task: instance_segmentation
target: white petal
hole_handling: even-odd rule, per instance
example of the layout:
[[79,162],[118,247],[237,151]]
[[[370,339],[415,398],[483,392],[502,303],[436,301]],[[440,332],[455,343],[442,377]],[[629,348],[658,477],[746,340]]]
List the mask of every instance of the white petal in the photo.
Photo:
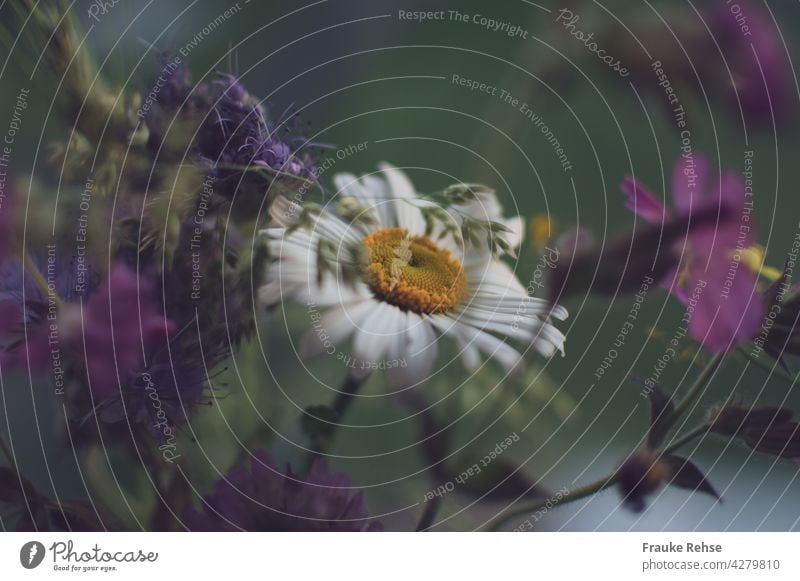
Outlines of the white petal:
[[475,344],[471,340],[471,333],[459,332],[460,326],[453,326],[451,329],[459,349],[463,364],[468,371],[473,372],[479,368],[480,364],[480,352]]
[[491,314],[484,311],[479,314],[474,311],[467,311],[459,314],[457,320],[461,323],[482,330],[491,332],[501,336],[516,339],[523,341],[529,341],[532,337],[531,331],[525,326],[521,324],[521,320],[515,320],[513,316],[505,315]]
[[471,371],[477,368],[480,362],[479,351],[486,353],[490,358],[495,358],[509,371],[521,361],[521,354],[509,345],[493,336],[477,328],[443,316],[435,316],[430,319],[440,331],[448,336],[455,338],[461,350],[462,360],[466,368]]
[[394,209],[394,203],[391,199],[388,185],[384,180],[373,175],[365,175],[358,178],[352,174],[337,174],[334,178],[334,182],[338,190],[344,195],[352,196],[358,200],[361,205],[372,210],[380,223],[372,228],[390,227],[396,224]]
[[527,294],[525,287],[521,284],[514,271],[505,262],[491,258],[487,249],[483,255],[480,251],[466,253],[464,266],[470,286],[475,289],[486,288],[501,293],[514,290],[516,293]]
[[[525,315],[538,315],[545,316],[551,312],[551,307],[548,301],[527,295],[515,294],[502,295],[489,292],[478,292],[471,297],[466,303],[465,308],[472,308],[480,310],[488,310],[495,312]],[[554,313],[564,314],[565,308],[556,305]]]
[[513,369],[522,361],[522,356],[518,351],[502,340],[488,333],[467,325],[461,325],[461,330],[470,337],[470,339],[480,351],[495,359],[509,372]]
[[510,244],[511,248],[515,249],[519,248],[524,238],[525,228],[524,221],[519,215],[505,220],[499,220],[511,231],[504,234],[505,240]]
[[546,322],[542,322],[541,327],[535,337],[533,345],[539,352],[546,357],[552,357],[557,350],[564,356],[565,352],[564,348],[566,337],[559,329]]
[[393,353],[392,357],[397,363],[394,367],[387,369],[387,378],[391,387],[397,390],[419,385],[429,379],[434,365],[438,350],[435,334],[430,323],[418,315],[411,313],[406,313],[408,323],[404,340],[399,346],[399,350]]
[[384,173],[390,189],[390,195],[393,201],[394,212],[397,227],[404,228],[414,235],[424,233],[425,224],[418,206],[418,199],[414,187],[404,172],[387,163],[382,163],[378,166]]
[[[368,299],[349,305],[340,305],[327,310],[318,320],[312,319],[311,328],[302,338],[300,342],[300,353],[302,357],[313,357],[332,350],[339,350],[341,344],[349,338],[363,322],[366,317],[374,307],[374,302]],[[315,313],[309,313],[309,317],[316,317]]]
[[374,300],[374,306],[362,322],[356,332],[353,347],[354,356],[366,365],[379,364],[383,362],[393,343],[397,338],[399,333],[405,335],[408,322],[403,311],[392,305]]
[[358,231],[352,225],[345,222],[340,218],[331,212],[324,211],[313,218],[311,229],[312,235],[318,235],[329,239],[337,244],[345,242],[358,242],[361,237]]
[[263,285],[258,290],[258,304],[265,307],[270,307],[280,302],[281,296],[279,283],[275,281],[270,281]]

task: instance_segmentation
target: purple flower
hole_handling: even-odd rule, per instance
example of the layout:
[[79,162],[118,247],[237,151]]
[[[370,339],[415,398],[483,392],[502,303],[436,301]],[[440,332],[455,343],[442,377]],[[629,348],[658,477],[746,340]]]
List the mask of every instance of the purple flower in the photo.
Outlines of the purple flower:
[[[158,102],[145,118],[151,133],[151,149],[158,150],[163,143],[173,142],[175,137],[166,137],[169,132],[185,130],[187,126],[181,122],[188,119],[191,129],[186,139],[192,138],[192,148],[196,157],[213,172],[218,179],[227,181],[231,176],[243,178],[242,170],[233,167],[266,169],[272,175],[267,181],[280,177],[290,177],[314,179],[313,163],[309,154],[302,149],[303,138],[291,135],[293,129],[291,119],[279,119],[276,124],[269,121],[260,103],[251,97],[243,85],[231,75],[221,75],[215,81],[192,84],[186,69],[182,66],[171,69],[166,86],[159,93]],[[234,187],[238,180],[232,179]],[[225,183],[217,183],[221,188]]]
[[[627,175],[619,186],[627,196],[626,206],[650,224],[657,224],[674,213],[687,218],[690,224],[687,235],[679,241],[681,257],[678,267],[659,281],[686,306],[690,335],[712,352],[726,351],[738,342],[751,341],[760,325],[763,307],[757,292],[757,277],[741,263],[741,253],[753,243],[753,228],[750,224],[752,206],[747,204],[744,185],[736,174],[724,172],[716,182],[712,182],[708,162],[703,156],[681,157],[674,167],[672,182],[673,209],[669,210],[643,185]],[[692,227],[694,217],[716,211],[717,221]]]
[[211,403],[211,399],[204,396],[208,383],[207,369],[211,370],[230,353],[227,349],[212,350],[208,352],[201,352],[198,344],[191,345],[183,340],[196,339],[184,331],[178,339],[172,340],[150,355],[145,364],[128,373],[121,390],[115,392],[102,401],[96,401],[96,411],[105,423],[114,423],[128,419],[147,428],[155,438],[161,441],[170,439],[174,432],[173,427],[186,423],[199,403]]
[[0,298],[0,346],[4,351],[0,356],[0,362],[4,367],[13,368],[23,368],[23,355],[22,350],[15,348],[19,339],[20,329],[24,317],[20,303],[12,298]]
[[10,259],[0,271],[0,364],[4,370],[46,371],[60,368],[65,383],[55,386],[60,389],[73,384],[90,388],[67,390],[70,406],[85,418],[96,413],[105,424],[128,420],[145,426],[161,439],[165,428],[185,423],[207,388],[210,373],[230,354],[230,347],[215,332],[198,334],[193,323],[184,325],[179,334],[175,317],[165,315],[158,300],[153,279],[146,275],[138,275],[119,261],[101,281],[90,264],[59,260],[52,256],[38,269],[49,286],[46,292],[37,286],[18,261]]
[[51,324],[57,324],[59,336],[67,330],[61,324],[62,319],[47,321],[56,312],[57,302],[68,305],[77,301],[78,297],[85,296],[96,286],[93,268],[84,265],[84,270],[79,272],[76,261],[39,261],[38,269],[50,287],[46,292],[35,283],[31,274],[26,272],[18,260],[8,260],[0,271],[0,363],[8,369],[42,369],[52,364],[52,354],[48,336]]
[[617,485],[623,497],[623,501],[633,512],[641,512],[646,506],[647,497],[656,491],[663,485],[681,488],[696,492],[705,492],[720,501],[720,496],[700,468],[688,459],[647,449],[634,451],[617,470]]
[[0,191],[0,266],[4,262],[10,253],[11,248],[14,242],[12,235],[14,223],[14,198],[13,193],[7,193]]
[[0,301],[0,343],[4,349],[0,356],[0,363],[6,370],[17,369],[42,369],[47,363],[50,350],[47,344],[47,327],[43,324],[35,324],[27,327],[27,342],[22,335],[26,332],[25,323],[26,316],[21,303],[13,299],[6,298]]
[[730,70],[730,78],[725,67],[719,67],[718,73],[724,73],[725,77],[719,84],[732,90],[729,99],[731,108],[739,115],[740,104],[745,121],[762,124],[771,123],[773,113],[779,126],[792,109],[792,97],[793,85],[791,68],[787,59],[786,50],[776,27],[756,4],[744,0],[740,0],[735,6],[724,2],[716,4],[709,14],[708,23],[714,38],[719,45]]
[[[52,296],[46,296],[26,278],[25,306],[23,310],[21,268],[14,264],[8,270],[10,282],[0,291],[0,339],[5,350],[0,359],[4,367],[12,369],[44,369],[56,363],[90,388],[97,410],[105,421],[121,420],[124,409],[133,420],[153,425],[146,413],[155,409],[144,404],[158,396],[159,407],[172,423],[187,415],[178,413],[177,406],[194,404],[198,400],[205,376],[199,374],[198,367],[184,359],[185,348],[174,346],[171,359],[166,344],[175,334],[175,324],[158,310],[152,283],[148,278],[140,277],[123,265],[117,264],[99,286],[88,292],[76,293],[71,277],[73,268],[68,269],[70,276],[64,276],[65,268],[55,279]],[[217,362],[219,358],[208,356],[209,365]],[[86,298],[80,304],[76,299],[79,293]],[[124,398],[127,405],[123,408],[119,402]]]
[[86,353],[86,374],[94,396],[102,400],[113,394],[120,382],[126,381],[129,373],[141,368],[145,357],[164,346],[175,330],[174,323],[161,314],[155,305],[152,286],[148,279],[139,277],[123,265],[116,265],[90,298],[84,308],[81,334],[72,334],[68,341],[69,346],[74,353]]
[[629,456],[618,469],[617,476],[618,486],[624,502],[633,512],[640,512],[646,507],[646,498],[659,489],[666,479],[667,475],[666,466],[661,462],[658,454],[648,450],[638,450]]
[[319,459],[314,461],[307,476],[302,480],[288,468],[285,475],[277,471],[268,454],[258,450],[245,464],[236,467],[218,481],[213,491],[202,499],[202,510],[189,510],[185,516],[185,524],[190,530],[205,531],[340,531],[353,532],[382,530],[380,523],[369,520],[363,501],[363,493],[353,491],[349,478],[341,472],[330,472],[326,463]]

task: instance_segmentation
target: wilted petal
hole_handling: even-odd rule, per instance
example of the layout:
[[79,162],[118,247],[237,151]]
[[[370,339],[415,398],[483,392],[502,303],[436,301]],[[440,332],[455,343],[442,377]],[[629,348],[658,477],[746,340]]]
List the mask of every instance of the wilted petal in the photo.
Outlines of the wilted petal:
[[662,202],[645,186],[631,176],[626,176],[622,181],[620,185],[621,191],[626,194],[626,198],[625,207],[646,221],[653,224],[658,224],[666,219],[666,210]]

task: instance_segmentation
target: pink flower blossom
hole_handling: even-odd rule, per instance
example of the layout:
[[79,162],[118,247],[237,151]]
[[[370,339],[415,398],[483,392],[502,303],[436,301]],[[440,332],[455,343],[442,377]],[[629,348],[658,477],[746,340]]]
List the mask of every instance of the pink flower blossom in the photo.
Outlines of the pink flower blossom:
[[[681,157],[674,167],[672,181],[672,209],[667,209],[648,188],[630,176],[624,178],[620,187],[627,197],[625,206],[650,224],[657,224],[674,214],[688,218],[690,225],[684,238],[679,241],[681,259],[677,268],[664,277],[661,283],[686,306],[690,335],[711,351],[718,352],[727,350],[737,343],[751,340],[760,326],[762,315],[762,303],[757,294],[757,277],[741,263],[741,253],[753,243],[754,234],[750,206],[746,201],[744,184],[736,174],[724,172],[714,181],[707,160],[701,155]],[[695,216],[716,211],[717,220],[697,227],[690,226]]]
[[85,307],[83,314],[82,332],[72,337],[69,345],[75,352],[85,353],[86,371],[90,386],[94,395],[102,400],[115,392],[120,382],[125,383],[128,373],[142,366],[147,356],[152,356],[155,351],[164,346],[175,330],[174,323],[161,314],[154,301],[153,290],[150,280],[139,277],[125,266],[117,264],[92,295]]

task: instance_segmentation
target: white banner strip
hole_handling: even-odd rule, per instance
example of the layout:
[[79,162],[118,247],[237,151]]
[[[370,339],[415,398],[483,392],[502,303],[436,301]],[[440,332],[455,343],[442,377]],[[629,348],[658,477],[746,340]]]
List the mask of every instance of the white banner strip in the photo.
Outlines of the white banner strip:
[[0,570],[4,579],[77,578],[126,580],[163,579],[175,574],[188,581],[194,573],[201,579],[246,579],[252,577],[261,579],[392,580],[447,578],[460,581],[496,579],[500,575],[547,579],[577,578],[581,575],[617,580],[674,578],[687,579],[800,579],[797,533],[377,533],[228,533],[7,533],[0,535]]

